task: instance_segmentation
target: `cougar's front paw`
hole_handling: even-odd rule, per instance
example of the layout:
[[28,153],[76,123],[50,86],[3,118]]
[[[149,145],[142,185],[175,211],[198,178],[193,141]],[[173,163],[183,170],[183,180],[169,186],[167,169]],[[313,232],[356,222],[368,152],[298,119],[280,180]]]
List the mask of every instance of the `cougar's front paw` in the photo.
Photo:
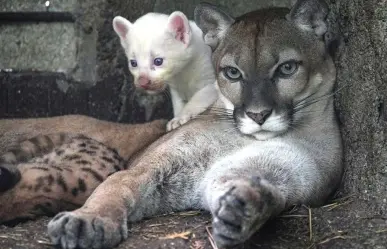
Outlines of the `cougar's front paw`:
[[213,213],[213,221],[212,225],[214,238],[218,246],[223,247],[233,246],[241,243],[247,240],[270,216],[270,212],[267,208],[272,200],[272,196],[260,183],[261,180],[259,178],[252,181],[238,181],[234,182],[227,192],[218,198],[219,204],[218,208]]
[[179,127],[186,123],[194,117],[193,115],[183,115],[174,118],[168,122],[167,127],[167,131],[170,131]]
[[62,212],[55,216],[48,224],[48,234],[51,240],[54,244],[59,245],[64,249],[85,248],[91,248],[95,249],[104,248],[109,248],[114,247],[127,238],[128,234],[126,221],[121,224],[114,223],[110,218],[96,216],[96,215],[74,211],[75,212]]

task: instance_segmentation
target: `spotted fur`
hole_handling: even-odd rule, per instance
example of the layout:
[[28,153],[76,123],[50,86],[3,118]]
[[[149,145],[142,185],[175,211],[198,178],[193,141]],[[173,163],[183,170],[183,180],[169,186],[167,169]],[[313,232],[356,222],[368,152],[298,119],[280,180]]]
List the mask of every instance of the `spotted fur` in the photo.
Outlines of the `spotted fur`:
[[159,120],[143,124],[121,124],[104,121],[80,115],[68,115],[59,117],[45,118],[17,119],[6,119],[0,120],[0,223],[21,218],[33,218],[43,215],[52,215],[64,210],[71,210],[82,205],[95,188],[110,175],[125,168],[125,162],[150,143],[165,133],[166,120]]
[[1,156],[0,169],[0,179],[8,178],[12,180],[0,181],[0,221],[4,222],[17,218],[33,218],[39,215],[47,215],[54,214],[64,210],[71,210],[82,205],[98,185],[115,172],[125,169],[125,160],[119,155],[117,151],[97,141],[82,135],[76,135],[60,133],[58,134],[40,135],[24,141]]

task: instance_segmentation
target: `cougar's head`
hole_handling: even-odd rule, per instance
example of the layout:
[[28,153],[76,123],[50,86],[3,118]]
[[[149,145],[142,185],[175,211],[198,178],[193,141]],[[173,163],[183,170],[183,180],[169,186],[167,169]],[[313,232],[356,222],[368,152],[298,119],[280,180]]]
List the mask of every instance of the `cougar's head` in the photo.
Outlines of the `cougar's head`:
[[203,31],[205,42],[212,47],[214,64],[217,72],[217,86],[219,90],[221,99],[227,108],[233,110],[233,116],[239,130],[244,134],[251,135],[260,140],[264,140],[282,134],[302,121],[313,111],[305,109],[314,108],[311,102],[316,97],[328,94],[332,91],[335,78],[335,68],[324,41],[327,29],[326,17],[328,12],[328,8],[325,2],[318,0],[299,0],[291,10],[280,8],[267,9],[251,12],[234,19],[229,15],[213,6],[208,4],[201,4],[195,10],[195,21]]

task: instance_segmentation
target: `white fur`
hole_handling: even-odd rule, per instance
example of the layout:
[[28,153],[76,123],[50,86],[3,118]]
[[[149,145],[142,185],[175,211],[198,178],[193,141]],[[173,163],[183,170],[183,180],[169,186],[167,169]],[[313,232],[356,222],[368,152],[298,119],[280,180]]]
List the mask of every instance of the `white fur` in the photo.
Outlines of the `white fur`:
[[[196,195],[205,195],[202,204],[204,209],[213,210],[218,205],[219,197],[223,195],[228,189],[218,188],[214,188],[214,182],[219,181],[219,176],[225,176],[235,174],[236,171],[243,172],[248,175],[247,172],[251,172],[251,175],[263,175],[265,171],[272,172],[273,175],[281,175],[281,178],[288,178],[285,176],[291,172],[303,172],[298,175],[297,187],[290,189],[281,186],[277,186],[286,198],[293,199],[293,196],[307,196],[312,194],[314,190],[314,186],[310,186],[310,182],[316,182],[321,176],[316,163],[304,147],[291,143],[287,140],[283,141],[283,138],[273,138],[272,140],[266,141],[256,141],[224,157],[215,163],[205,175],[202,181],[198,183]],[[250,168],[246,169],[245,165],[250,165]],[[282,167],[277,167],[274,165],[285,165]],[[254,163],[256,159],[259,163]],[[262,184],[266,184],[265,180]]]
[[266,140],[270,138],[274,137],[281,133],[285,132],[288,128],[288,123],[282,117],[274,111],[273,112],[262,125],[258,124],[246,115],[242,118],[239,119],[239,124],[238,128],[243,134],[250,135],[254,137],[259,140]]
[[[176,11],[169,16],[164,14],[154,13],[149,13],[136,20],[133,24],[122,17],[116,17],[113,21],[113,25],[116,32],[120,37],[122,45],[128,58],[130,71],[134,77],[135,85],[139,86],[138,81],[140,76],[146,75],[155,87],[148,93],[155,93],[163,91],[168,85],[170,89],[172,102],[174,110],[174,118],[167,126],[167,130],[174,129],[201,113],[214,103],[217,98],[214,83],[215,79],[215,75],[211,59],[211,49],[203,41],[202,32],[194,22],[188,20],[183,13]],[[175,17],[184,19],[184,25],[188,25],[184,34],[184,42],[176,38],[176,33],[170,21]],[[161,66],[153,66],[153,60],[158,57],[163,58],[164,62]],[[126,25],[127,33],[125,36],[117,24]],[[136,60],[138,66],[133,68],[130,64],[130,60]],[[186,104],[189,108],[184,108]],[[204,87],[206,90],[201,91]]]

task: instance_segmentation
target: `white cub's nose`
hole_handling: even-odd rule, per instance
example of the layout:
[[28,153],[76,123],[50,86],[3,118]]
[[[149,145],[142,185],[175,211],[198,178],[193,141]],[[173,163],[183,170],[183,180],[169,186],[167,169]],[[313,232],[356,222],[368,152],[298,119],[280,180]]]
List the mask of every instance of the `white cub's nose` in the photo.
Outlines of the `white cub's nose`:
[[145,89],[148,89],[151,84],[151,81],[148,76],[142,75],[141,75],[138,80],[138,82],[140,86],[141,87]]

